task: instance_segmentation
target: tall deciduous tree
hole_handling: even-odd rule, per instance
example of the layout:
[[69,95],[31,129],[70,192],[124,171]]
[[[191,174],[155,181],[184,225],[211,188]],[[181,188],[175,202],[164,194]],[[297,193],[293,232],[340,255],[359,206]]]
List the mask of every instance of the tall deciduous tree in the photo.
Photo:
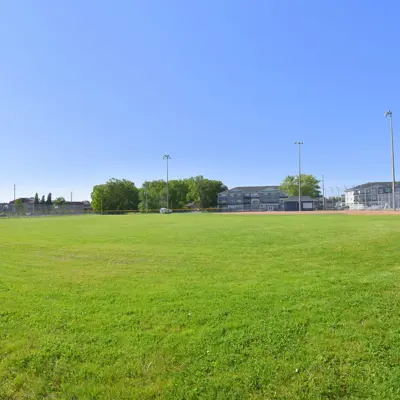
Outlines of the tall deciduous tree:
[[189,190],[189,183],[187,179],[182,179],[180,180],[173,180],[169,181],[169,198],[170,208],[175,209],[179,209],[183,208],[187,203],[187,194]]
[[55,199],[54,202],[55,205],[62,205],[66,203],[66,201],[64,197],[59,197]]
[[[320,181],[314,176],[310,174],[301,174],[301,196],[307,196],[316,197],[320,196],[320,187],[319,185]],[[299,181],[298,176],[287,176],[283,181],[280,186],[280,190],[287,194],[289,196],[297,196],[299,191]]]
[[[206,179],[202,176],[199,176],[186,179],[172,180],[169,181],[169,208],[176,209],[184,208],[185,205],[192,202],[201,207],[207,208],[216,207],[217,203],[217,195],[224,190],[226,190],[226,186],[220,181]],[[162,207],[166,207],[167,195],[167,188],[166,181],[162,180],[144,182],[139,194],[140,202],[139,209],[146,210],[146,200],[147,200],[147,210],[156,210]]]
[[187,202],[193,202],[199,205],[200,208],[212,208],[217,206],[217,197],[219,193],[227,189],[225,185],[220,181],[207,179],[202,176],[196,176],[188,180],[188,186],[189,188],[187,196]]
[[155,180],[153,181],[148,181],[144,182],[141,189],[139,194],[140,198],[139,210],[146,210],[146,199],[147,201],[147,210],[157,210],[161,207],[166,207],[166,182],[163,180]]
[[99,211],[103,210],[109,211],[138,210],[139,195],[139,192],[134,183],[128,180],[123,179],[121,180],[113,178],[103,184],[94,186],[91,194],[92,200],[92,206],[94,210]]

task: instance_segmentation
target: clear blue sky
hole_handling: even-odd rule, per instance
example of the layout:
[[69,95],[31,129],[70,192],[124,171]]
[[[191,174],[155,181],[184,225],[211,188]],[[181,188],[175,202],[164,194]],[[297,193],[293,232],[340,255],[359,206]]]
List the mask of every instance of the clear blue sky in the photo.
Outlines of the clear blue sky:
[[207,0],[111,1],[2,1],[0,17],[0,124],[2,143],[0,150],[0,201],[12,200],[12,185],[17,183],[17,196],[33,196],[36,191],[66,197],[73,191],[75,200],[88,199],[92,186],[112,177],[131,179],[138,185],[143,181],[165,177],[164,153],[171,154],[170,177],[177,178],[200,174],[224,181],[228,186],[278,184],[286,175],[297,173],[297,151],[294,140],[303,140],[303,171],[320,176],[325,174],[326,186],[348,186],[366,181],[391,179],[389,123],[382,115],[390,107],[393,112],[396,146],[400,149],[400,103],[399,2],[295,0],[223,1]]

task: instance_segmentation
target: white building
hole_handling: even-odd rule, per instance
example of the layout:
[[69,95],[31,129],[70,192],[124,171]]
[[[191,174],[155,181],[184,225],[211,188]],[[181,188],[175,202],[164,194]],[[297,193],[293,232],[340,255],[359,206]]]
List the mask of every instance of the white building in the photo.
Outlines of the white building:
[[[351,209],[389,209],[393,208],[392,191],[392,182],[370,182],[345,190],[345,204]],[[400,204],[400,186],[396,186],[396,192],[395,196],[396,208],[399,208]]]

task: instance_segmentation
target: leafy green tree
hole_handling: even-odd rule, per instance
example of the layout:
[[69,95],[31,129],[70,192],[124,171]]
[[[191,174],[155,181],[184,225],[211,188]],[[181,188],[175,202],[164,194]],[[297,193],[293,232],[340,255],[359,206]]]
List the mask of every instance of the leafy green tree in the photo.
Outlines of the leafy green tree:
[[92,202],[92,206],[94,210],[99,211],[103,210],[106,211],[110,211],[137,210],[139,201],[139,191],[133,182],[123,179],[121,180],[113,178],[103,184],[94,186],[91,194]]
[[173,180],[169,181],[169,205],[171,209],[179,209],[183,208],[187,203],[187,194],[189,190],[189,183],[188,179],[182,179],[178,180]]
[[217,206],[217,195],[228,188],[220,181],[206,179],[202,176],[195,176],[197,177],[189,178],[188,183],[189,190],[187,196],[187,202],[193,202],[199,205],[200,208],[212,208]]
[[[199,206],[205,208],[216,207],[217,203],[217,195],[224,190],[226,190],[226,186],[220,181],[206,179],[201,176],[185,179],[169,180],[169,208],[176,209],[184,208],[186,204],[193,202]],[[157,210],[161,207],[165,207],[167,199],[167,185],[165,180],[156,180],[154,181],[148,181],[144,182],[139,194],[140,203],[139,207],[142,211],[146,209],[146,197],[148,210]]]
[[45,196],[43,195],[41,199],[40,204],[42,205],[46,204]]
[[66,204],[66,201],[64,197],[59,197],[54,200],[54,205],[61,205]]
[[[314,176],[310,174],[301,174],[301,196],[310,196],[314,198],[320,196],[320,184],[319,186],[320,181]],[[299,191],[299,183],[298,176],[287,176],[283,181],[280,186],[280,190],[285,193],[289,196],[297,196]]]
[[46,204],[46,205],[50,205],[54,204],[52,202],[52,195],[50,192],[47,197]]
[[146,210],[146,197],[147,199],[147,206],[148,210],[157,210],[161,207],[166,206],[166,192],[167,194],[166,186],[166,182],[163,180],[156,180],[152,181],[148,181],[144,182],[140,190],[139,195],[140,201],[139,210]]
[[39,204],[39,200],[38,193],[35,193],[34,202],[35,205],[38,205]]

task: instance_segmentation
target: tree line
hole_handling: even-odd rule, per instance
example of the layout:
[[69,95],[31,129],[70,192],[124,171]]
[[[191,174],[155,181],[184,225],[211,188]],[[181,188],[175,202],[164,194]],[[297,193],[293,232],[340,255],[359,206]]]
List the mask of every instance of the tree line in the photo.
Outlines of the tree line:
[[91,195],[93,209],[97,211],[104,210],[104,211],[137,210],[157,210],[163,207],[167,207],[167,196],[170,209],[179,209],[188,206],[199,208],[213,208],[217,206],[217,195],[228,188],[221,181],[208,179],[201,176],[197,176],[184,179],[173,180],[169,180],[168,186],[166,180],[159,180],[147,181],[143,183],[142,187],[137,188],[133,182],[125,179],[117,179],[113,178],[102,184],[94,186]]
[[64,197],[57,197],[53,202],[52,197],[52,193],[48,193],[47,198],[43,194],[41,198],[39,201],[39,197],[38,193],[35,193],[34,200],[34,205],[59,205],[68,204]]
[[[208,179],[201,176],[197,176],[184,179],[169,180],[168,186],[166,180],[159,180],[145,181],[141,187],[137,188],[133,181],[122,179],[117,179],[113,178],[102,184],[94,186],[91,195],[93,209],[97,211],[150,210],[157,210],[163,207],[167,207],[167,196],[170,209],[181,209],[186,207],[195,208],[213,208],[217,207],[218,201],[218,194],[228,189],[222,181]],[[319,181],[314,175],[306,174],[301,174],[301,195],[306,196],[317,197],[321,196]],[[298,196],[299,176],[287,176],[282,182],[279,188],[283,192],[290,196]]]

